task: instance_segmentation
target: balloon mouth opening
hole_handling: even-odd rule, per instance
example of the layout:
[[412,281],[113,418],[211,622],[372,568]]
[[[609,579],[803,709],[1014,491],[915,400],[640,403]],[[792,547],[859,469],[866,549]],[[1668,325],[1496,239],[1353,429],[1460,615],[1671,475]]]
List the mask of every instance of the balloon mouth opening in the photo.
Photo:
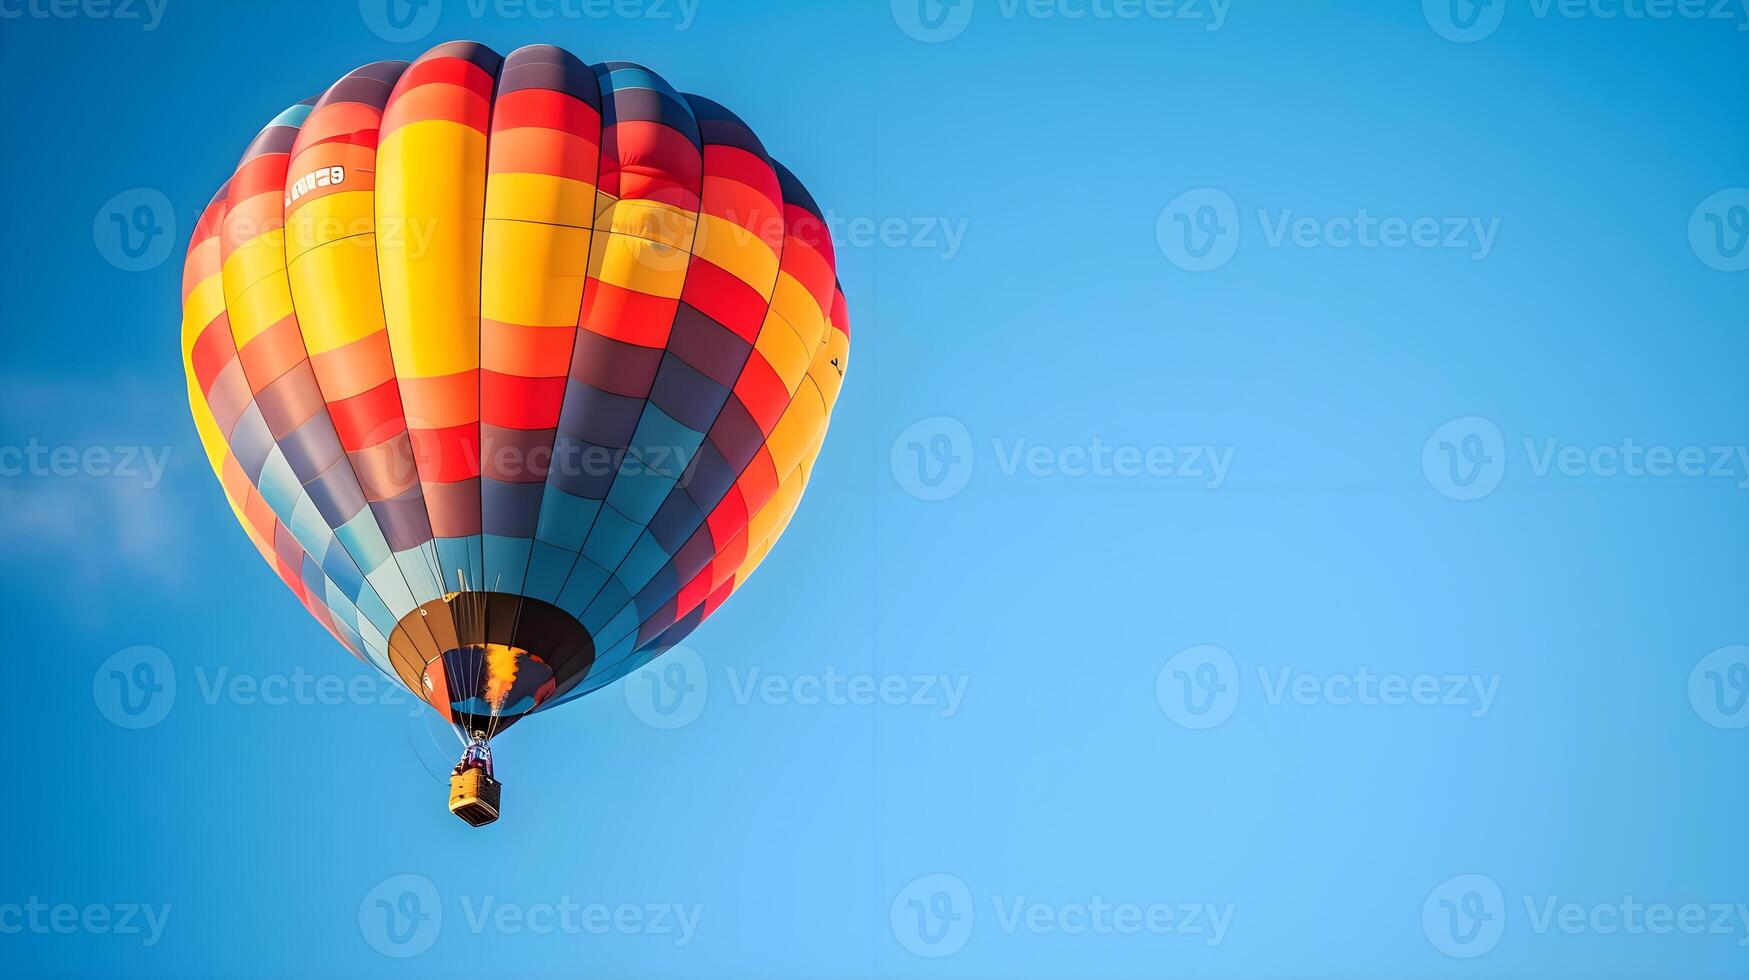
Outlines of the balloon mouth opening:
[[464,591],[427,602],[403,616],[390,638],[390,659],[402,681],[466,736],[478,732],[490,737],[573,687],[588,674],[597,654],[591,634],[570,614],[539,599],[506,593]]
[[[446,651],[440,659],[427,666],[424,678],[425,691],[434,692],[439,688],[438,672],[442,673],[441,683],[452,716],[500,719],[528,714],[551,697],[557,687],[555,672],[542,658],[523,649],[499,643],[468,644]],[[465,724],[464,728],[473,731],[475,727]]]

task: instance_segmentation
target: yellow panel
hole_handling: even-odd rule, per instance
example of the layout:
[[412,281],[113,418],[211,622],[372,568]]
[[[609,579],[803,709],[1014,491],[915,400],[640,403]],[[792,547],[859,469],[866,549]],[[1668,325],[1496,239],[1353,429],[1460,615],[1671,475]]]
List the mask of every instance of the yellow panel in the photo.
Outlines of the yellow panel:
[[751,575],[763,561],[770,551],[770,542],[763,542],[751,549],[743,563],[735,574],[733,580],[733,588],[738,589]]
[[493,173],[488,178],[485,216],[489,219],[503,219],[546,222],[586,228],[592,225],[596,192],[595,185],[568,178],[544,174],[516,173]]
[[800,283],[787,273],[780,273],[772,298],[772,310],[788,322],[802,340],[811,355],[821,342],[828,323],[812,296]]
[[769,547],[774,546],[787,530],[799,510],[799,503],[811,478],[811,467],[805,463],[797,472],[800,484],[800,490],[796,496],[795,502],[782,514],[778,523],[767,543]]
[[697,215],[693,212],[657,202],[645,200],[620,200],[609,204],[596,215],[595,229],[646,239],[690,252],[697,228]]
[[377,248],[382,299],[397,373],[404,377],[442,377],[475,369],[478,365],[479,288],[486,147],[486,136],[468,126],[442,120],[423,120],[400,127],[384,139],[379,150],[377,190]]
[[[240,502],[234,500],[224,486],[222,478],[223,464],[229,452],[229,447],[217,425],[216,419],[204,394],[199,390],[192,363],[192,348],[203,327],[211,322],[211,318],[199,319],[195,317],[185,316],[183,328],[185,380],[191,412],[204,453],[219,482],[225,497],[236,519],[253,540],[257,535],[249,528]],[[219,283],[219,276],[215,275],[197,285],[190,295],[191,301],[196,293]]]
[[824,425],[825,417],[824,405],[819,391],[811,379],[805,379],[768,438],[767,445],[776,473],[786,475],[798,466],[810,444],[816,439]]
[[845,334],[832,328],[827,334],[825,345],[819,349],[809,370],[809,377],[813,379],[821,390],[828,414],[833,410],[841,389],[844,373],[847,369],[849,340]]
[[756,349],[766,358],[783,382],[787,390],[793,395],[811,363],[813,352],[806,347],[793,328],[773,312],[767,316],[755,345]]
[[597,232],[589,259],[589,274],[607,284],[663,298],[678,299],[682,293],[690,254],[683,250],[629,235]]
[[282,230],[276,229],[251,239],[233,251],[222,265],[226,295],[238,295],[267,277],[284,269],[284,236]]
[[725,219],[707,214],[700,216],[700,223],[694,247],[695,253],[745,282],[768,299],[779,268],[779,259],[769,246],[753,232]]
[[222,463],[228,449],[211,410],[190,372],[187,386],[193,419],[204,451],[216,474],[221,472]]
[[373,235],[363,237],[333,242],[307,252],[292,262],[289,273],[290,286],[307,350],[312,356],[339,348],[384,329]]
[[[287,221],[285,231],[286,249],[290,260],[295,262],[305,252],[328,243],[372,234],[375,230],[374,192],[370,190],[337,192],[305,201],[297,206]],[[366,238],[360,246],[374,249],[374,241]]]
[[578,319],[588,254],[589,230],[519,221],[487,220],[484,236],[484,275],[480,315],[499,322],[533,326],[574,326]]
[[293,312],[286,273],[283,270],[262,280],[239,295],[231,294],[227,276],[227,304],[233,338],[239,352],[251,340]]
[[747,527],[748,540],[766,542],[773,538],[773,534],[787,511],[792,511],[799,500],[802,484],[799,472],[795,472],[780,484],[775,494],[750,520]]
[[224,288],[221,275],[213,275],[201,281],[190,292],[185,304],[183,341],[185,353],[192,351],[202,329],[225,310]]
[[798,470],[782,483],[771,501],[748,523],[749,542],[755,541],[735,576],[736,587],[746,580],[768,555],[772,547],[787,527],[796,510],[808,480],[807,472]]

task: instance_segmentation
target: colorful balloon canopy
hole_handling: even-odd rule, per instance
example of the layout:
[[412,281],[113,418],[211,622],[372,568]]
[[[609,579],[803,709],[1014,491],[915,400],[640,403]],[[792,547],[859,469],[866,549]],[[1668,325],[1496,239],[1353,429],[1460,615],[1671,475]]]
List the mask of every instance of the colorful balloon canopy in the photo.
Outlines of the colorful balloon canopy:
[[504,57],[476,43],[441,44],[411,63],[372,63],[277,116],[257,135],[198,223],[185,262],[183,350],[194,422],[233,511],[261,554],[316,618],[356,656],[398,679],[463,730],[488,732],[614,681],[683,639],[749,577],[791,519],[820,449],[848,359],[848,322],[828,231],[811,196],[734,114],[631,63],[586,64],[554,46],[524,47]]

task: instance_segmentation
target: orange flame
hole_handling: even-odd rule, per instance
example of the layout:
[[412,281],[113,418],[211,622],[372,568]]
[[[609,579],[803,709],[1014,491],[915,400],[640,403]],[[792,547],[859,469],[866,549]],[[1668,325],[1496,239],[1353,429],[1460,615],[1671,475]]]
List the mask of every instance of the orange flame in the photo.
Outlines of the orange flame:
[[506,645],[488,643],[484,649],[487,669],[486,698],[495,712],[501,711],[518,674],[520,650]]

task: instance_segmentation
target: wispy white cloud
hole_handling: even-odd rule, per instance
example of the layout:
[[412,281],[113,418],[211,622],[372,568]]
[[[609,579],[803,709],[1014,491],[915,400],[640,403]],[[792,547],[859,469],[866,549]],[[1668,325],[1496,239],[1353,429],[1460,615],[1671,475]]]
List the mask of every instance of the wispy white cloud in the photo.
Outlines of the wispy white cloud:
[[182,392],[128,377],[66,379],[28,376],[0,378],[8,397],[0,405],[0,547],[15,574],[35,576],[65,588],[54,589],[87,616],[101,617],[88,597],[123,588],[172,594],[186,585],[193,562],[187,532],[198,518],[193,508],[212,504],[216,497],[195,481],[213,479],[196,445]]

